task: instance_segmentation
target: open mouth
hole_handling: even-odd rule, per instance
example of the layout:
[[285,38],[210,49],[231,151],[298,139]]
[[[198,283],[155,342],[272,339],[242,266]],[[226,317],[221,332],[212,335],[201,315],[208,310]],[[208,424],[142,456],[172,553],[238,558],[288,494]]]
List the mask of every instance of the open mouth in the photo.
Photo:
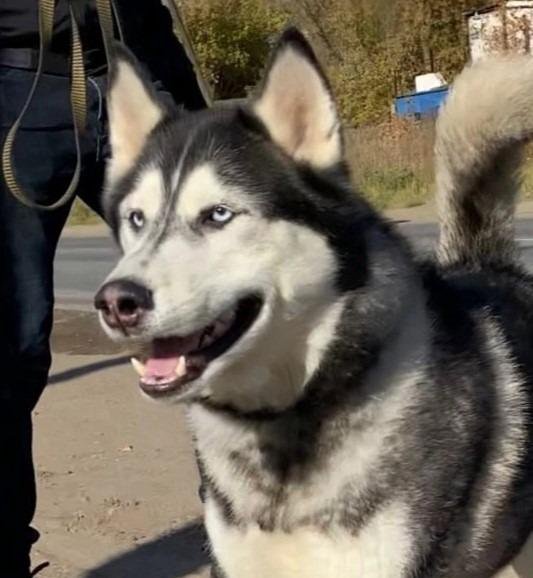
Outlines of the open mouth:
[[219,357],[229,349],[247,332],[259,315],[263,302],[260,297],[253,295],[242,299],[233,307],[225,312],[210,324],[191,335],[160,338],[156,338],[151,342],[148,355],[143,361],[132,357],[133,367],[139,375],[141,390],[153,397],[160,397],[177,393],[183,393],[187,385],[199,377],[213,360]]

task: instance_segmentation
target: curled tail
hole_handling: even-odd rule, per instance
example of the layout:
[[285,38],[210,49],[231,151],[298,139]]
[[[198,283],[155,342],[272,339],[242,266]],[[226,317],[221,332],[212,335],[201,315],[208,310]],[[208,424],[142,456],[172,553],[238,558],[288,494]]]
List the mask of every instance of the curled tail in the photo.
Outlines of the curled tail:
[[447,102],[439,115],[435,150],[436,158],[437,200],[441,226],[438,253],[440,262],[447,265],[460,264],[475,266],[504,266],[514,261],[516,254],[514,235],[514,208],[521,181],[520,174],[524,144],[533,134],[533,56],[513,56],[487,60],[470,66],[457,78]]

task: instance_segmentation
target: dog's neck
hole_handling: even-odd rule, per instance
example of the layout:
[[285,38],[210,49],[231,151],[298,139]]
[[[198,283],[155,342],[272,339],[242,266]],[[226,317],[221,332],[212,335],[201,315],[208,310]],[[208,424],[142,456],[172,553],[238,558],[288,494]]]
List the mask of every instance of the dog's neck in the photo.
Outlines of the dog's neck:
[[[190,408],[191,423],[200,454],[209,465],[209,474],[216,484],[225,484],[217,476],[226,470],[227,452],[235,451],[235,459],[245,458],[259,468],[257,475],[264,476],[276,484],[289,484],[306,467],[326,467],[332,451],[339,451],[348,438],[354,443],[381,443],[380,436],[390,430],[405,408],[405,404],[417,399],[416,391],[422,383],[431,344],[431,326],[425,305],[424,295],[421,290],[419,295],[413,294],[412,302],[402,310],[403,315],[395,330],[379,348],[368,345],[355,347],[348,342],[338,341],[329,350],[319,368],[307,385],[305,395],[291,408],[278,412],[261,411],[242,413],[233,409],[197,404]],[[376,432],[380,435],[366,436],[367,431]],[[345,316],[342,323],[349,323]]]
[[420,317],[419,310],[425,310],[425,299],[418,270],[402,244],[397,242],[395,235],[389,235],[378,229],[370,233],[369,246],[374,253],[368,261],[380,264],[369,269],[367,282],[359,288],[334,296],[328,301],[309,306],[295,315],[273,315],[278,321],[261,337],[252,350],[232,367],[207,398],[199,401],[207,407],[245,417],[276,416],[299,406],[316,406],[324,396],[338,397],[340,391],[355,389],[365,381],[365,375],[379,360],[388,343],[403,331],[409,317]]

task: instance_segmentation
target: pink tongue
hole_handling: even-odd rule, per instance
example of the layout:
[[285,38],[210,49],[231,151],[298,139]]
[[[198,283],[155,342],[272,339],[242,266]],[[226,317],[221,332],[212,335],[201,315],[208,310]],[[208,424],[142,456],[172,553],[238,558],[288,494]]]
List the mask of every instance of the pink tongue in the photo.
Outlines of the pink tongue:
[[174,375],[178,363],[179,357],[167,357],[165,358],[149,358],[145,365],[145,377],[154,377],[165,378]]
[[182,338],[175,337],[175,338],[158,339],[153,342],[151,356],[147,360],[145,364],[145,378],[173,378],[180,357],[195,349],[198,346],[199,334],[195,334],[191,336]]

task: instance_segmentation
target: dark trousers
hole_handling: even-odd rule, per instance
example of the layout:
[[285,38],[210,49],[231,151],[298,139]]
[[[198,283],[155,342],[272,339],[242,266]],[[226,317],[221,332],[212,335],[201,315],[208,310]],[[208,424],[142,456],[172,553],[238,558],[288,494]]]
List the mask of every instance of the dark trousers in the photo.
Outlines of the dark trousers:
[[[31,414],[46,384],[51,360],[49,342],[53,313],[53,260],[59,236],[67,218],[70,206],[51,212],[43,212],[27,208],[11,197],[0,174],[0,575],[12,578],[28,576],[30,546],[39,534],[30,527],[36,504],[35,478],[32,457],[32,425]],[[48,203],[58,198],[66,188],[73,172],[76,160],[69,100],[69,80],[66,76],[44,75],[31,107],[18,134],[15,149],[15,165],[20,182],[34,193],[33,199]],[[104,107],[105,77],[88,79],[88,126],[82,142],[83,170],[78,192],[85,202],[97,209],[102,184],[104,157],[106,152]],[[0,66],[0,140],[2,144],[27,95],[34,76],[34,72]]]

